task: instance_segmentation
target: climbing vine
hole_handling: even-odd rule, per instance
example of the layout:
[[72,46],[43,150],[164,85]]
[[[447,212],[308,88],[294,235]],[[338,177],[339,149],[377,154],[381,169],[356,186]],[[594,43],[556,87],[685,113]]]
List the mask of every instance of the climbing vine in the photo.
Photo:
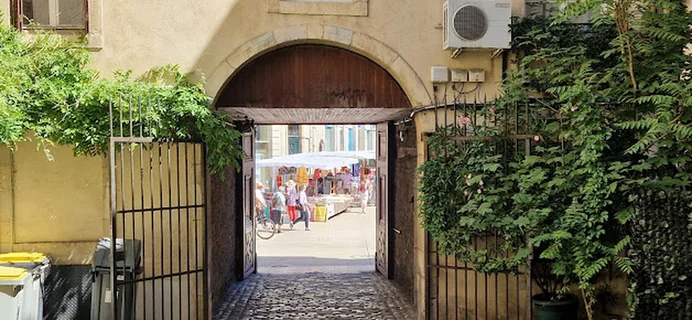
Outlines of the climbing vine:
[[[616,0],[612,1],[588,0],[569,5],[551,18],[522,19],[513,23],[516,68],[509,72],[502,97],[481,111],[508,115],[514,121],[521,121],[520,115],[513,111],[518,104],[529,104],[541,117],[530,130],[537,136],[530,153],[498,158],[489,140],[511,140],[511,132],[498,123],[472,125],[461,118],[459,125],[472,128],[482,139],[469,143],[453,143],[454,126],[438,130],[429,141],[433,157],[420,168],[421,212],[425,227],[439,244],[442,251],[473,262],[476,269],[485,272],[515,271],[527,262],[526,256],[549,267],[550,276],[559,286],[543,286],[544,294],[556,299],[574,287],[582,293],[586,314],[592,320],[598,293],[597,282],[602,271],[613,266],[634,280],[630,298],[633,317],[650,318],[674,319],[688,310],[692,300],[686,291],[675,292],[689,277],[690,266],[684,254],[676,258],[671,251],[656,248],[666,246],[687,252],[692,249],[685,235],[692,225],[665,229],[663,223],[690,221],[689,208],[690,157],[692,130],[692,84],[689,71],[691,59],[685,52],[691,35],[692,15],[682,0],[644,1]],[[489,231],[497,232],[513,255],[499,256],[473,245],[473,239]],[[596,10],[591,26],[570,24],[568,18]],[[664,200],[639,201],[662,193],[669,200],[675,190],[677,206],[669,206]],[[662,222],[655,219],[657,211],[664,216]]]
[[[133,122],[135,126],[147,126],[149,135],[160,138],[189,138],[201,139],[207,145],[209,165],[212,173],[222,172],[226,166],[237,166],[237,160],[243,155],[238,145],[240,133],[228,125],[231,120],[227,115],[210,109],[210,98],[205,94],[203,84],[190,82],[187,75],[180,72],[177,66],[166,66],[153,69],[136,79],[132,78],[130,73],[117,73],[112,79],[101,78],[95,70],[89,68],[90,54],[83,43],[69,41],[58,35],[48,32],[40,32],[28,38],[10,26],[0,23],[0,143],[11,148],[16,148],[18,142],[33,138],[49,153],[50,145],[55,144],[72,146],[76,156],[85,155],[94,156],[107,154],[111,126],[109,118],[110,107],[116,115],[125,114],[123,118],[116,117],[116,121]],[[139,115],[140,104],[146,109]],[[136,115],[129,120],[130,110]],[[119,126],[116,122],[116,134]]]

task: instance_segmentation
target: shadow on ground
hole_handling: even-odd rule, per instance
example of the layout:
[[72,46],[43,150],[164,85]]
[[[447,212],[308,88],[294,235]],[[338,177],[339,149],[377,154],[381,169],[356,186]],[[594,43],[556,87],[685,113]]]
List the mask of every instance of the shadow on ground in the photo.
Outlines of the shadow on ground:
[[326,258],[302,256],[300,257],[263,257],[259,256],[257,261],[258,265],[258,273],[262,274],[281,273],[299,273],[314,272],[337,273],[355,273],[371,271],[375,271],[375,262],[374,257],[362,256],[354,256],[350,259]]

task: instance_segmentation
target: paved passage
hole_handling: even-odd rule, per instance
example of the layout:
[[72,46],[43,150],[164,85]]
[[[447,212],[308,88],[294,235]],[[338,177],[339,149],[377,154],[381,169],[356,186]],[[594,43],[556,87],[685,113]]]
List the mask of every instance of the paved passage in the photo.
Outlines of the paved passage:
[[413,319],[414,312],[410,302],[405,298],[397,287],[375,272],[374,258],[375,242],[375,207],[370,207],[364,215],[359,209],[346,212],[323,223],[311,223],[310,231],[305,231],[302,222],[291,230],[286,224],[283,232],[268,240],[258,239],[258,273],[245,281],[236,284],[229,289],[219,307],[214,319],[361,319],[375,320],[382,319],[393,319],[400,320]]
[[394,285],[374,272],[364,272],[351,274],[321,273],[293,274],[258,274],[243,282],[235,285],[229,290],[214,319],[243,319],[363,319],[374,320],[383,319],[400,320],[413,319],[414,312],[411,305]]
[[368,207],[365,214],[358,208],[353,208],[323,223],[315,222],[310,223],[310,231],[305,231],[304,223],[300,222],[291,229],[286,223],[281,233],[268,240],[257,239],[258,265],[259,274],[322,272],[336,273],[370,271],[375,271],[375,238],[376,232],[375,207]]

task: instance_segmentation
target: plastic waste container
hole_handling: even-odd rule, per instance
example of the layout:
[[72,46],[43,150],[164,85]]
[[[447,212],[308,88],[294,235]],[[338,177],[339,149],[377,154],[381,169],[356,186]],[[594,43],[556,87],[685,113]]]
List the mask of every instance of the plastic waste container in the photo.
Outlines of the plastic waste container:
[[[101,238],[95,249],[92,271],[92,297],[91,320],[115,320],[111,318],[111,304],[115,303],[117,310],[118,320],[129,320],[135,318],[134,309],[136,293],[136,283],[132,282],[119,286],[114,295],[110,287],[110,250],[111,242],[109,238]],[[136,279],[141,273],[141,241],[134,239],[117,239],[115,259],[116,263],[116,276],[118,281],[128,281]]]
[[3,310],[0,314],[0,320],[40,320],[43,318],[39,316],[39,306],[35,304],[39,301],[35,297],[39,294],[40,286],[35,284],[41,280],[36,278],[24,268],[17,268],[0,266],[0,310]]
[[42,253],[18,252],[0,254],[0,267],[8,267],[24,269],[27,273],[30,279],[27,285],[33,288],[25,288],[24,294],[30,307],[33,315],[31,319],[43,319],[43,285],[50,272],[50,259]]

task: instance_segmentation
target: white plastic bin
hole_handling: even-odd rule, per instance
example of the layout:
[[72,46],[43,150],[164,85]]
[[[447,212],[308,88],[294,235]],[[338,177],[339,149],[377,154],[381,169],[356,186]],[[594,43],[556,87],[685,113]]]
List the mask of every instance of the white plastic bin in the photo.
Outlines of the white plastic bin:
[[23,268],[17,268],[0,266],[0,310],[3,310],[0,314],[0,320],[39,320],[42,318],[39,313],[42,308],[37,304],[40,300],[36,298],[40,293],[41,288],[40,283],[40,277],[34,276]]
[[0,267],[7,267],[20,268],[26,270],[30,277],[30,285],[34,289],[26,292],[27,297],[30,301],[30,305],[34,308],[32,312],[35,315],[30,318],[22,318],[22,320],[27,319],[43,319],[43,284],[50,272],[50,259],[42,253],[30,252],[14,252],[10,253],[0,254]]

